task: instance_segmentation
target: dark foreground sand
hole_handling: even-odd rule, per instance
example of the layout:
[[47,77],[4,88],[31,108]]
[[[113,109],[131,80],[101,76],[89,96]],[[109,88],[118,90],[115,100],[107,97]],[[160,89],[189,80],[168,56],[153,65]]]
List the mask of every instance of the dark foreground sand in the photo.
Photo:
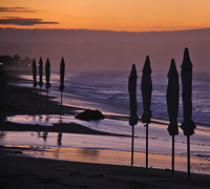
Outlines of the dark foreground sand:
[[184,188],[188,189],[201,188],[210,188],[210,176],[192,174],[192,177],[190,181],[187,180],[186,173],[176,172],[174,176],[168,170],[148,169],[136,167],[109,165],[63,161],[26,157],[23,156],[20,150],[10,149],[4,149],[6,148],[0,150],[0,188],[3,189],[5,188],[10,189],[17,188],[44,189],[48,188],[52,189],[69,188],[82,189],[80,188],[105,189],[134,189],[149,188],[153,189],[158,188],[158,189],[169,188],[180,189]]

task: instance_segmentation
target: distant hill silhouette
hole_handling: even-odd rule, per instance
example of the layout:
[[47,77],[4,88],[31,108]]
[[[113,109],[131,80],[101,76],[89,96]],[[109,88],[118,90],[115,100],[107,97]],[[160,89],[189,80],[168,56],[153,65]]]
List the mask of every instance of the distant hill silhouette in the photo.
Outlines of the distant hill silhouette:
[[78,69],[86,70],[99,69],[113,70],[124,69],[129,70],[131,64],[135,64],[139,70],[143,65],[146,55],[150,55],[153,70],[168,70],[171,58],[175,58],[177,63],[178,69],[181,65],[183,49],[188,46],[191,53],[191,57],[195,70],[202,69],[210,69],[209,65],[210,59],[210,29],[190,30],[185,31],[163,32],[147,32],[142,33],[124,32],[102,31],[80,30],[70,30],[48,29],[42,30],[12,29],[0,29],[1,54],[8,54],[12,56],[17,54],[23,57],[27,56],[31,58],[36,58],[36,61],[42,55],[44,62],[48,56],[49,57],[53,68],[58,70],[61,57],[65,58],[67,70]]

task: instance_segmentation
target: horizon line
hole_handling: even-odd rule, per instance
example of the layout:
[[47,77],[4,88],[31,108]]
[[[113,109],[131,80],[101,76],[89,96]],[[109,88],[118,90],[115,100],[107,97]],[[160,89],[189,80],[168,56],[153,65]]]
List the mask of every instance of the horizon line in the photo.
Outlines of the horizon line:
[[130,31],[120,30],[122,31],[114,30],[109,30],[95,29],[79,28],[78,29],[72,28],[67,28],[69,29],[63,28],[20,28],[10,27],[6,27],[4,28],[0,28],[0,30],[4,30],[8,29],[19,30],[49,30],[49,31],[56,30],[71,31],[69,30],[76,31],[90,31],[107,32],[124,33],[132,33],[136,34],[141,33],[160,33],[169,32],[167,33],[172,32],[182,32],[189,31],[206,30],[210,30],[210,27],[200,28],[185,29],[171,30],[159,30],[143,31]]

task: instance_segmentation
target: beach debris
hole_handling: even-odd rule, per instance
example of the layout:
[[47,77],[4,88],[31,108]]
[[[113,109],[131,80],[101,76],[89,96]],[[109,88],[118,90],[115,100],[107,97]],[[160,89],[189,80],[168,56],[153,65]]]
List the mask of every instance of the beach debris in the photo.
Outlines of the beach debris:
[[133,157],[134,150],[134,127],[138,122],[137,109],[137,105],[136,92],[137,76],[135,64],[133,64],[132,67],[129,77],[128,82],[129,99],[130,101],[130,111],[129,124],[132,128],[132,132],[131,147],[131,167],[133,164],[134,155]]
[[51,86],[50,81],[50,62],[48,57],[45,65],[45,71],[46,83],[46,87],[47,91],[46,89],[47,95],[47,109],[48,107],[48,94],[50,86]]
[[141,116],[142,123],[147,123],[145,124],[146,130],[146,168],[148,168],[148,124],[150,123],[151,119],[151,112],[150,108],[151,104],[152,86],[151,74],[152,72],[150,65],[150,60],[148,55],[146,58],[146,60],[143,69],[143,73],[141,83],[141,90],[142,94],[143,106],[144,111],[142,117]]
[[178,73],[176,68],[175,61],[176,60],[172,59],[169,71],[167,75],[168,77],[168,84],[166,97],[168,112],[170,122],[168,127],[168,131],[169,133],[172,137],[172,174],[174,174],[174,148],[175,135],[178,135],[178,126],[177,122],[179,103],[179,84]]
[[65,70],[65,64],[63,56],[61,61],[60,68],[60,85],[59,89],[61,93],[61,114],[62,112],[62,106],[63,100],[62,102],[63,98],[64,84]]
[[193,66],[190,59],[189,52],[188,48],[185,48],[184,53],[184,58],[181,67],[181,71],[182,89],[183,109],[183,117],[184,119],[182,123],[181,127],[184,132],[184,135],[187,136],[187,145],[188,163],[188,179],[190,179],[190,136],[194,134],[194,130],[196,127],[193,121],[192,120],[192,68]]
[[94,110],[88,109],[76,115],[75,118],[78,119],[88,121],[93,120],[97,120],[104,119],[104,115],[98,110]]

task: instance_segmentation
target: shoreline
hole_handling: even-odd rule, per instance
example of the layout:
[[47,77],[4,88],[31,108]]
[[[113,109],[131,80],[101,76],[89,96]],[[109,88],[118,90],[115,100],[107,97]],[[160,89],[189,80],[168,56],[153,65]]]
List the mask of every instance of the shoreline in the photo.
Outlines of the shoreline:
[[[56,97],[50,96],[46,97],[45,95],[39,95],[39,89],[35,88],[19,86],[14,85],[14,83],[19,83],[19,81],[24,80],[16,77],[9,77],[8,81],[8,90],[9,96],[7,109],[6,116],[23,115],[39,115],[44,114],[48,115],[63,115],[66,114],[75,115],[77,111],[82,111],[86,109],[62,105],[62,114],[61,113],[61,107],[59,103],[52,100]],[[77,124],[72,122],[68,124],[64,123],[54,124],[51,128],[40,125],[21,124],[5,121],[4,125],[0,125],[0,130],[5,131],[35,131],[39,131],[60,132],[63,128],[64,132],[68,132],[79,133],[79,130],[84,130],[81,132],[89,134],[92,132],[94,134],[102,134],[111,135],[108,133],[93,130],[84,126]],[[77,125],[78,131],[75,130]]]
[[[42,91],[43,91],[42,95],[41,100],[40,100],[39,91],[40,91],[39,87],[35,88],[31,87],[18,86],[12,85],[12,89],[13,87],[15,92],[18,89],[14,89],[19,88],[24,91],[24,90],[32,94],[35,93],[35,95],[28,95],[31,101],[33,97],[33,103],[35,107],[33,107],[34,111],[32,111],[29,107],[26,113],[26,111],[19,111],[18,115],[19,114],[21,115],[24,114],[32,115],[39,114],[60,114],[60,108],[61,110],[60,102],[54,100],[58,97],[50,96],[49,97],[48,102],[47,102],[46,91],[47,90],[43,87]],[[61,114],[66,114],[75,115],[79,111],[83,111],[88,109],[89,108],[79,106],[65,105],[63,105],[62,108],[63,113]],[[129,120],[129,116],[127,115],[115,113],[111,113],[107,112],[108,113],[104,113],[105,119],[122,120]],[[150,123],[153,123],[163,125],[168,125],[169,121],[166,119],[153,118]],[[20,78],[19,79],[17,75],[16,77],[10,77],[10,80],[14,81],[12,82],[14,83],[18,83],[18,81],[26,81],[26,79]],[[210,124],[200,123],[194,123],[198,126],[209,128]],[[45,108],[47,103],[49,104],[49,108]],[[44,106],[40,106],[40,101],[42,102]],[[8,115],[14,115],[14,113],[12,113]],[[141,122],[141,118],[139,118],[139,122]],[[180,121],[179,126],[180,127],[181,126],[181,122]]]
[[[86,108],[83,108],[63,105],[61,114],[61,106],[58,102],[54,101],[55,97],[51,96],[47,96],[42,93],[40,96],[39,92],[39,88],[36,88],[20,86],[15,85],[15,83],[19,83],[20,81],[25,80],[15,77],[9,77],[8,88],[9,97],[7,111],[5,116],[26,115],[43,115],[41,114],[50,115],[70,115],[75,116],[79,112],[86,110]],[[87,134],[100,135],[119,136],[123,136],[127,137],[129,135],[117,134],[113,134],[108,132],[98,131],[79,124],[73,122],[67,123],[55,123],[51,125],[53,126],[48,127],[43,125],[35,124],[37,125],[16,123],[16,122],[5,121],[4,123],[0,125],[0,131],[40,131],[55,132],[74,133]]]
[[[43,115],[41,114],[49,115],[70,115],[75,116],[79,112],[86,110],[87,108],[78,107],[62,105],[62,114],[61,113],[61,108],[60,103],[54,100],[57,97],[48,96],[48,100],[45,94],[39,95],[39,88],[34,88],[14,85],[26,79],[19,78],[14,76],[15,77],[9,77],[8,87],[9,97],[9,101],[7,109],[7,116],[22,115]],[[115,134],[107,132],[100,131],[94,130],[80,124],[74,123],[75,122],[66,123],[52,124],[52,127],[48,127],[40,125],[35,125],[15,123],[15,122],[6,121],[3,125],[0,125],[0,130],[5,131],[40,131],[57,132],[61,132],[63,128],[63,133],[74,133],[93,134],[106,135],[119,136],[123,136],[127,137],[129,135],[121,134]],[[109,115],[104,114],[105,119],[118,120],[122,120],[124,121],[129,119],[129,116],[123,115],[115,115],[107,114]],[[156,123],[160,124],[167,125],[167,123],[157,121],[153,121],[150,123]]]

